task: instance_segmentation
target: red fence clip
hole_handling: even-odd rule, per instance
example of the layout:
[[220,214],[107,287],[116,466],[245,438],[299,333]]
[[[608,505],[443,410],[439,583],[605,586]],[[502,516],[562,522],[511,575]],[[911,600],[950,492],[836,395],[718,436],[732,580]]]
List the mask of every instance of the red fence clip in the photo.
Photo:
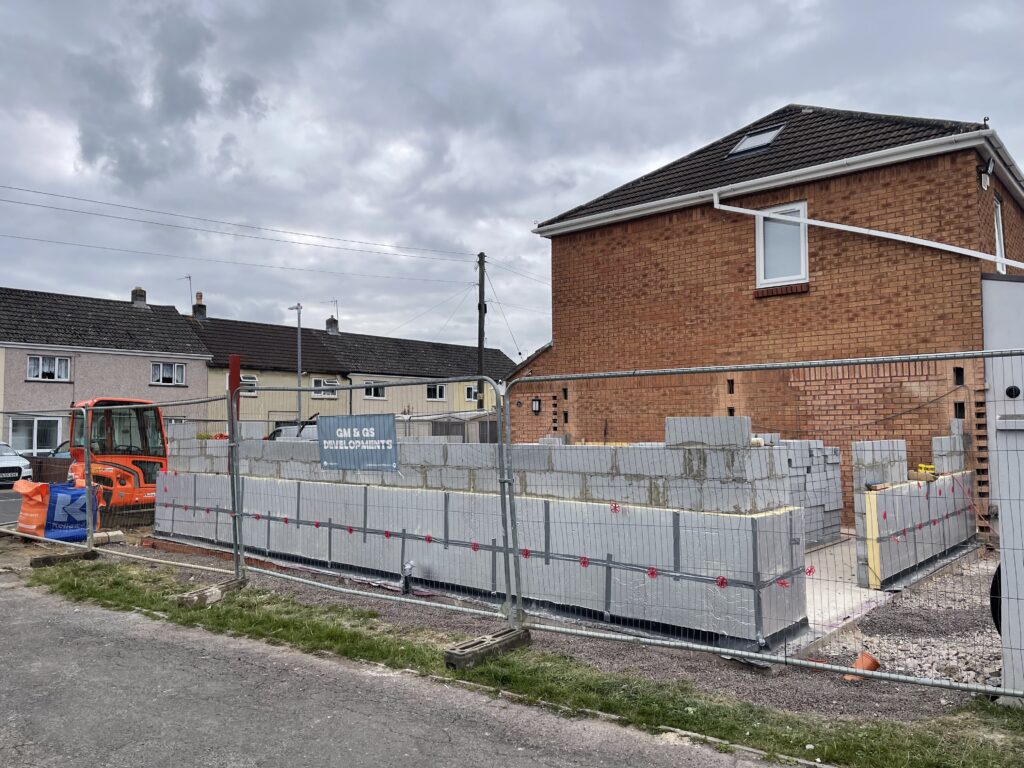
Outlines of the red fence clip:
[[808,576],[812,576],[816,573],[816,569],[814,565],[806,566],[805,573]]
[[719,575],[715,580],[716,585],[720,588],[724,588],[728,586],[728,581],[726,577]]
[[621,512],[621,508],[619,504],[613,501],[610,505],[610,510],[612,514],[617,514]]
[[521,554],[524,559],[528,559],[531,555],[531,551],[527,548],[523,548],[521,551]]
[[433,539],[432,535],[428,533],[429,534],[426,534],[424,538],[425,542],[429,544],[433,541]]
[[318,528],[317,529],[320,527],[320,523],[317,519],[317,521],[314,521],[314,528]]
[[777,585],[782,588],[787,588],[790,586],[790,582],[783,578],[781,578],[776,581]]
[[475,552],[479,551],[480,547],[479,543],[475,541],[471,541],[470,549],[474,552]]
[[651,579],[656,579],[658,576],[658,571],[656,567],[651,566],[647,570],[647,576]]
[[391,534],[390,530],[386,530],[385,529],[384,534],[385,539],[389,539],[391,538]]
[[581,556],[579,559],[579,563],[581,567],[585,568],[589,567],[590,562],[589,557],[585,556]]

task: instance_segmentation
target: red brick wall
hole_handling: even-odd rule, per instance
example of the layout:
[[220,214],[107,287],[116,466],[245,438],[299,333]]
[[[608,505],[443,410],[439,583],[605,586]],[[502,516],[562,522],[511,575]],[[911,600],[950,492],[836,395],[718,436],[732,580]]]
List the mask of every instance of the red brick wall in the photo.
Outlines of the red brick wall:
[[[756,298],[754,219],[703,206],[556,237],[552,240],[553,346],[528,366],[534,375],[788,361],[968,350],[982,348],[981,272],[995,269],[978,260],[877,238],[812,227],[808,231],[809,285],[806,293]],[[513,439],[525,442],[553,432],[581,441],[625,442],[663,439],[664,416],[689,414],[750,415],[758,431],[781,431],[785,437],[822,439],[841,448],[847,460],[852,440],[905,438],[912,463],[930,459],[930,437],[946,434],[956,401],[971,409],[971,387],[980,385],[980,367],[966,364],[966,387],[955,390],[951,363],[924,366],[842,369],[709,376],[538,384],[512,390]],[[969,150],[727,201],[750,209],[805,199],[808,217],[863,226],[994,252],[992,189],[982,192],[977,182],[978,154]],[[1007,256],[1024,260],[1024,213],[1003,189]],[[534,392],[543,400],[541,416],[529,413]],[[728,377],[734,379],[735,395],[726,395]]]

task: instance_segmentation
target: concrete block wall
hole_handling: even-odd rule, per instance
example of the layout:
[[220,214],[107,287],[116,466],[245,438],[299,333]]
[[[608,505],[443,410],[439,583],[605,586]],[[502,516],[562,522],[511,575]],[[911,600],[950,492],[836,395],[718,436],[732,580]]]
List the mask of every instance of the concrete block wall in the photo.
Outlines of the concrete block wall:
[[842,483],[840,469],[841,456],[839,447],[826,446],[820,440],[779,440],[777,435],[767,435],[768,440],[774,438],[772,449],[776,457],[776,462],[786,473],[790,504],[804,508],[805,542],[808,548],[839,540],[843,502]]
[[[708,632],[754,643],[793,629],[806,621],[803,548],[797,536],[803,527],[802,510],[788,507],[751,515],[679,510],[648,506],[521,497],[518,502],[520,562],[526,598],[566,608]],[[505,594],[500,498],[498,494],[251,477],[242,477],[243,533],[249,551],[305,558],[331,566],[365,569],[398,577],[404,559],[415,561],[414,577],[485,593]],[[160,533],[222,543],[230,542],[229,489],[224,475],[167,472],[158,484],[156,530]]]
[[[853,444],[854,505],[857,536],[857,576],[859,585],[866,588],[881,589],[926,563],[969,541],[976,533],[975,505],[973,499],[973,473],[964,469],[964,447],[962,435],[933,438],[933,447],[942,452],[933,457],[937,472],[944,468],[934,481],[909,480],[905,444],[902,440],[865,441]],[[878,490],[868,490],[867,485],[889,484]]]

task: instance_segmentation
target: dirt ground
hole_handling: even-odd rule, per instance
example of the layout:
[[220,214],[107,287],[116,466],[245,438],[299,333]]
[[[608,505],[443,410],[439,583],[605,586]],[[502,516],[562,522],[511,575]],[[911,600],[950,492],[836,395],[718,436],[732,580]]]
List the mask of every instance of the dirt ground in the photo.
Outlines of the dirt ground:
[[[913,720],[949,711],[971,699],[970,694],[921,686],[877,681],[845,682],[840,675],[774,665],[763,670],[710,653],[659,648],[533,631],[533,649],[570,656],[606,671],[631,673],[659,680],[686,679],[705,692],[732,696],[751,703],[798,712],[811,712],[831,716],[851,716],[898,720]],[[427,605],[419,606],[359,596],[344,595],[317,587],[256,574],[250,583],[311,605],[345,604],[375,609],[382,621],[398,626],[424,629],[442,636],[474,636],[495,631],[502,626],[499,621],[458,613]],[[902,651],[892,638],[907,629],[898,622],[901,612],[888,606],[862,621],[857,632],[836,639],[818,655],[845,666],[865,647],[881,656],[884,668],[907,672],[928,672],[894,660]],[[29,544],[0,534],[0,571],[28,572],[28,559],[44,550],[57,550],[53,545]],[[947,594],[951,603],[957,592],[940,580],[932,580],[930,590],[920,598],[903,595],[898,600],[912,599],[919,610],[901,614],[925,628],[935,594]],[[176,562],[228,567],[229,563],[205,554],[156,551],[131,544],[122,546],[127,551]],[[384,593],[381,589],[326,574],[301,572],[306,578]],[[198,585],[221,579],[219,574],[183,569],[182,579]],[[973,614],[963,619],[964,632],[984,631],[983,622]],[[936,660],[938,674],[955,662]],[[984,669],[975,676],[983,683]],[[975,577],[985,578],[980,570]]]

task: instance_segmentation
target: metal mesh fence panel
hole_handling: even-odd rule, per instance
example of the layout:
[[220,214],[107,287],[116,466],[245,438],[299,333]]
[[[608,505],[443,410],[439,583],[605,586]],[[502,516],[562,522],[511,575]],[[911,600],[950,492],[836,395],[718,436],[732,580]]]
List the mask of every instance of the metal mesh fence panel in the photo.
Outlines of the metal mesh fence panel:
[[[568,632],[598,631],[634,641],[707,649],[820,668],[866,666],[870,674],[973,690],[1024,691],[1020,593],[1024,585],[1020,462],[1024,441],[1024,414],[1019,389],[1024,386],[1024,358],[1017,354],[965,354],[637,373],[525,377],[508,386],[508,468],[523,599],[532,626]],[[1002,611],[1002,638],[992,611]]]
[[[237,428],[237,497],[245,552],[258,570],[269,573],[279,565],[344,576],[353,586],[349,591],[427,601],[444,606],[503,616],[509,593],[507,525],[502,494],[497,390],[489,381],[479,402],[475,380],[379,380],[355,385],[324,384],[304,389],[264,387],[243,380]],[[162,535],[223,546],[231,545],[232,528],[216,515],[230,510],[231,483],[226,461],[211,455],[209,440],[192,455],[172,455],[165,500],[175,517],[157,522]]]

